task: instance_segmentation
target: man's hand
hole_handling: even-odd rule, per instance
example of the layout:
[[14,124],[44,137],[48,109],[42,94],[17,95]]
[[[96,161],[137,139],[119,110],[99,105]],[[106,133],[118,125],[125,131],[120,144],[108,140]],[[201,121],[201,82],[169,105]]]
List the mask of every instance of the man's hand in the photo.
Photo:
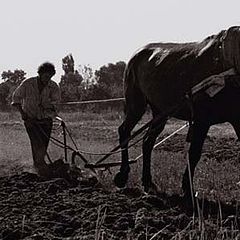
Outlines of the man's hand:
[[22,120],[24,120],[24,121],[28,119],[28,118],[27,114],[23,111],[21,104],[17,103],[18,104],[13,104],[13,106],[15,106],[17,108],[21,115]]

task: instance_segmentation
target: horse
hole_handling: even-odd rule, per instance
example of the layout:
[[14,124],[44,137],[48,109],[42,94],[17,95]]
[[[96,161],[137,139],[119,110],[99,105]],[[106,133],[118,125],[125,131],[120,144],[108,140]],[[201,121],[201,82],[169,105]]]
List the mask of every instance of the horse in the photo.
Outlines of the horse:
[[[142,176],[142,184],[145,192],[148,192],[156,188],[151,175],[151,153],[157,137],[162,132],[169,117],[173,117],[190,122],[190,127],[187,136],[190,143],[188,154],[189,165],[186,166],[182,181],[182,188],[184,196],[190,197],[193,189],[192,185],[195,168],[201,157],[201,153],[203,144],[211,125],[228,122],[233,126],[238,138],[240,138],[240,109],[237,105],[240,100],[240,87],[238,86],[240,69],[240,27],[234,26],[210,36],[200,42],[178,43],[151,43],[145,46],[135,53],[126,66],[124,73],[124,91],[125,103],[124,111],[125,115],[124,120],[118,129],[119,137],[119,141],[121,148],[121,163],[120,170],[115,176],[114,181],[116,186],[120,188],[124,187],[128,180],[128,176],[130,171],[128,151],[128,145],[131,132],[142,117],[149,105],[152,113],[152,120],[143,139],[142,148],[143,159]],[[233,68],[236,74],[225,78],[225,87],[215,95],[210,97],[205,91],[200,91],[195,94],[191,94],[191,89],[195,86],[211,76],[215,76]]]

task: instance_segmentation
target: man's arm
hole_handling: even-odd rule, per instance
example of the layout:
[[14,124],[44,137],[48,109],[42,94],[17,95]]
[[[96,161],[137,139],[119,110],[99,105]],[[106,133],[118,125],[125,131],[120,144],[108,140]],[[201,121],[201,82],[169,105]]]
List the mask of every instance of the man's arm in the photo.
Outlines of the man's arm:
[[23,120],[27,120],[28,117],[26,113],[23,111],[22,106],[20,103],[12,103],[12,106],[16,107],[17,109],[20,113]]
[[23,111],[22,104],[22,100],[24,99],[25,95],[25,85],[24,87],[23,81],[16,89],[13,94],[12,98],[12,102],[11,105],[17,108],[17,109],[20,113],[23,120],[26,120],[27,118],[27,114]]

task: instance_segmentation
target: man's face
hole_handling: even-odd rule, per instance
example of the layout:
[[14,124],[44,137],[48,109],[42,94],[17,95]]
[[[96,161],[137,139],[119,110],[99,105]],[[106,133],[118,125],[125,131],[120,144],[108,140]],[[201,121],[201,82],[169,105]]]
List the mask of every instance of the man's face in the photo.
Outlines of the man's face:
[[42,73],[40,76],[40,79],[43,84],[46,85],[49,81],[53,75],[47,72],[44,72],[46,73]]

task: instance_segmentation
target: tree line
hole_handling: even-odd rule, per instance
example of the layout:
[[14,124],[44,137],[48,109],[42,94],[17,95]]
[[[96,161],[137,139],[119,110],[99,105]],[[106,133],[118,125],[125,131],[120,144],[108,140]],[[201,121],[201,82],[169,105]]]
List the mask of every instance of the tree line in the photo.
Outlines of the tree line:
[[[123,87],[122,82],[123,74],[126,64],[125,62],[121,61],[114,64],[110,63],[101,67],[97,70],[93,71],[93,69],[88,65],[80,65],[76,70],[74,58],[71,53],[62,59],[62,68],[64,72],[59,83],[60,88],[61,92],[61,102],[83,101],[85,100],[104,99],[122,97],[123,93],[122,89]],[[3,81],[0,85],[0,104],[1,110],[9,106],[11,102],[12,94],[16,88],[20,83],[26,79],[26,73],[22,70],[17,69],[13,71],[10,70],[2,72],[1,76]]]

